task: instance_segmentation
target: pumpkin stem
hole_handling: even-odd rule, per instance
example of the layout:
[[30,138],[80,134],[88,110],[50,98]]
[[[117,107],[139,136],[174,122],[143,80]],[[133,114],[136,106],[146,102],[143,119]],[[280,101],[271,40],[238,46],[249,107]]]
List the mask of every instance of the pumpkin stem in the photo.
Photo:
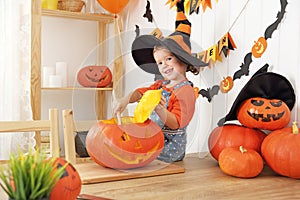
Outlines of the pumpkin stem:
[[297,127],[297,123],[295,120],[292,124],[292,133],[294,134],[298,134],[299,132],[298,125]]
[[242,146],[240,146],[239,149],[241,153],[244,153],[248,151]]

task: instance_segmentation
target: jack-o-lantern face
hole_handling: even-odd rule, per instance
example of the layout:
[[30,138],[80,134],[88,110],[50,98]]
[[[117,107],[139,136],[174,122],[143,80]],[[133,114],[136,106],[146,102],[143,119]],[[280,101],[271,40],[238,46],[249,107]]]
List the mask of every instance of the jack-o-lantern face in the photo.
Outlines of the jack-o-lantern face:
[[86,144],[87,152],[94,161],[99,164],[106,167],[120,169],[129,169],[143,166],[153,161],[161,152],[164,146],[164,137],[160,128],[157,124],[150,120],[147,120],[143,123],[135,123],[133,117],[121,117],[122,124],[118,125],[115,119],[103,120],[93,126],[89,131],[86,138]]
[[57,158],[55,162],[55,163],[58,169],[59,168],[64,166],[67,164],[66,168],[65,168],[64,172],[60,178],[60,179],[56,184],[52,190],[50,196],[50,200],[65,199],[67,200],[76,199],[79,194],[80,194],[81,188],[81,179],[79,174],[72,164],[61,158]]
[[251,98],[244,101],[240,107],[237,113],[237,117],[241,124],[250,128],[256,128],[270,130],[274,130],[279,129],[285,127],[289,123],[290,119],[290,111],[287,105],[283,101],[276,99],[269,99],[258,97],[254,97],[256,98]]
[[264,37],[260,37],[257,42],[256,41],[252,48],[252,55],[256,58],[260,58],[265,51],[267,47],[267,42],[265,38]]
[[85,87],[105,87],[109,85],[111,83],[112,79],[112,74],[110,70],[107,66],[85,66],[87,67],[83,67],[77,74],[77,79],[80,84]]
[[232,77],[228,76],[222,80],[220,84],[220,90],[222,93],[226,93],[232,89],[233,85],[233,81]]

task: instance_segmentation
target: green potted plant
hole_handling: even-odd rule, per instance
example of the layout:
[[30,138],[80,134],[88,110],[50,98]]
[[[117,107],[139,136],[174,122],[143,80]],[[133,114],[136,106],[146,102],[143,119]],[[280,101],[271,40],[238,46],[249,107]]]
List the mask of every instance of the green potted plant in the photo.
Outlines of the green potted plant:
[[50,194],[54,186],[58,182],[64,171],[65,166],[58,168],[56,167],[55,158],[47,158],[47,156],[39,151],[28,150],[30,151],[28,153],[24,153],[20,151],[16,154],[11,154],[7,165],[1,166],[0,171],[0,185],[7,194],[9,199],[20,200],[32,200],[49,199]]

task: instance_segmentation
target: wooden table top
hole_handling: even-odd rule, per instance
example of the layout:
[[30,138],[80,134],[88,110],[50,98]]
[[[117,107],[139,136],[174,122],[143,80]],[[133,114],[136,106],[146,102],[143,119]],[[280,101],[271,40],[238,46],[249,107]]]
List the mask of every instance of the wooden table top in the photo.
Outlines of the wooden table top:
[[300,199],[300,180],[284,177],[277,175],[265,165],[263,172],[257,177],[249,179],[245,179],[233,177],[224,174],[220,169],[217,162],[208,155],[202,158],[196,154],[192,156],[187,156],[182,162],[175,163],[185,167],[185,173],[127,180],[110,182],[95,184],[83,185],[81,192],[112,199],[119,199],[123,200],[128,199],[132,200],[137,199],[145,200],[148,199],[159,199],[164,200],[173,199],[210,199],[214,200],[219,199],[243,200],[248,199],[270,199],[274,200],[279,199],[285,200]]
[[[300,180],[284,177],[277,175],[266,166],[261,174],[257,177],[249,179],[236,178],[224,174],[218,166],[217,162],[208,155],[203,157],[193,154],[186,157],[183,161],[174,163],[185,167],[185,173],[133,179],[92,184],[82,185],[81,193],[86,194],[93,195],[110,199],[131,200],[140,200],[157,199],[166,200],[170,199],[174,200],[181,199],[203,199],[208,200],[225,199],[236,200],[259,199],[263,200],[268,199],[275,200],[279,199],[284,200],[300,199]],[[0,200],[8,199],[1,189],[0,194]]]

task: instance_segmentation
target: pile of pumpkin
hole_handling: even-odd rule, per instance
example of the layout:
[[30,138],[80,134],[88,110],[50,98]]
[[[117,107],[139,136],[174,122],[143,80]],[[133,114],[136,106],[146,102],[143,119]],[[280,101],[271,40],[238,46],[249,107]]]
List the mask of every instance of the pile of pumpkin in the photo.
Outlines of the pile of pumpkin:
[[[290,121],[290,109],[283,101],[274,99],[268,99],[259,97],[245,100],[241,105],[237,111],[237,118],[241,125],[237,124],[225,124],[214,129],[211,133],[208,140],[208,146],[212,157],[218,161],[220,169],[226,174],[237,177],[244,178],[250,178],[258,176],[262,171],[264,167],[264,162],[275,172],[280,175],[298,179],[300,176],[300,137],[299,130],[295,121],[291,127],[287,127]],[[267,134],[264,132],[266,129],[269,133]]]

